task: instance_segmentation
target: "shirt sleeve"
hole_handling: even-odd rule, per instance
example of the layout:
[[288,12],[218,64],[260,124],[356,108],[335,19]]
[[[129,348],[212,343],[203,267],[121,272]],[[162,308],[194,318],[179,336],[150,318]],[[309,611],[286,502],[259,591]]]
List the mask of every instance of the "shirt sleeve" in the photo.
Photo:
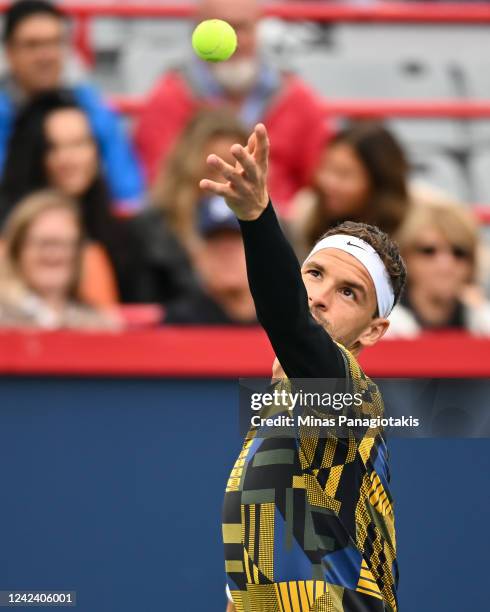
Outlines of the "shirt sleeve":
[[346,374],[345,362],[340,349],[325,330],[314,319],[310,314],[307,295],[301,274],[300,266],[292,248],[282,233],[271,202],[258,219],[251,221],[240,221],[246,256],[248,279],[255,305],[258,319],[268,336],[278,359],[288,378],[344,378]]

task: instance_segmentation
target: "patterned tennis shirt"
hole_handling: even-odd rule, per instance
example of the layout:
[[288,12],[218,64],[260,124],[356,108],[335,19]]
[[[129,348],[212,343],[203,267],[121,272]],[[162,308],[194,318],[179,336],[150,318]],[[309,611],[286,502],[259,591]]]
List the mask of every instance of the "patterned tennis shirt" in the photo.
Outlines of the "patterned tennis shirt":
[[[365,435],[342,438],[314,435],[311,429],[291,438],[257,437],[257,429],[250,429],[227,484],[223,516],[223,532],[227,581],[237,612],[294,612],[397,612],[396,585],[398,578],[393,503],[388,484],[387,448],[382,430],[366,430]],[[353,389],[364,397],[361,412],[370,417],[383,415],[383,402],[377,387],[362,371],[353,355],[339,345],[345,356]]]
[[[388,455],[384,431],[380,429],[349,430],[343,433],[298,427],[289,438],[265,436],[254,427],[248,432],[227,484],[223,512],[223,533],[227,582],[237,612],[398,612],[396,591],[398,580],[393,502],[389,487]],[[362,404],[357,410],[368,417],[381,417],[384,410],[382,398],[377,386],[363,373],[354,355],[332,337],[312,316],[300,266],[293,250],[282,232],[271,203],[255,221],[240,221],[246,257],[249,282],[259,321],[266,332],[287,379],[277,384],[291,387],[299,379],[340,380],[347,390],[362,394]]]

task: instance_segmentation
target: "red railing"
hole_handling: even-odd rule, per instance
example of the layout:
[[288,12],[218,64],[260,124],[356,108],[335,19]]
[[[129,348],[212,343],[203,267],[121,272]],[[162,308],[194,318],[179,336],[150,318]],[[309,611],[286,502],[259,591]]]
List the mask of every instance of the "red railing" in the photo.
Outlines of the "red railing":
[[[486,3],[454,4],[450,3],[433,5],[425,3],[389,3],[376,6],[364,7],[343,5],[337,6],[328,2],[288,2],[283,4],[265,4],[263,11],[264,15],[289,20],[307,20],[327,22],[359,22],[436,23],[473,24],[490,23],[490,6]],[[195,3],[150,3],[146,4],[114,3],[88,4],[67,2],[62,5],[66,13],[77,18],[107,17],[132,18],[156,17],[161,18],[189,18],[195,13]],[[7,4],[1,2],[0,10],[4,10]]]
[[[490,101],[455,101],[433,100],[418,101],[406,100],[390,100],[360,99],[352,100],[330,99],[325,102],[325,113],[336,116],[346,116],[357,119],[368,118],[382,119],[388,117],[414,118],[454,118],[469,119],[490,118]],[[113,96],[112,101],[115,107],[124,114],[131,115],[139,115],[144,102],[143,98],[127,96]]]
[[[194,377],[270,377],[274,356],[266,335],[260,328],[247,329],[219,328],[169,328],[119,333],[27,332],[0,332],[0,375],[47,375]],[[490,339],[478,339],[462,333],[438,333],[425,335],[414,341],[386,340],[362,353],[360,361],[367,374],[377,377],[450,377],[474,378],[490,376]]]

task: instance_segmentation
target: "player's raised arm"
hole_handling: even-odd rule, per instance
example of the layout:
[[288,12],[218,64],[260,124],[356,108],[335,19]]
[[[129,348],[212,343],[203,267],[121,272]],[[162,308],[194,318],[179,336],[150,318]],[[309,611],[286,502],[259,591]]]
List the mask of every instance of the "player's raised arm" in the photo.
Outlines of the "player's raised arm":
[[267,184],[269,141],[265,125],[259,124],[251,135],[247,148],[236,144],[230,150],[237,161],[234,167],[215,155],[209,155],[208,164],[220,171],[225,183],[221,183],[205,179],[200,182],[201,188],[222,196],[240,221],[245,249],[250,288],[254,299],[258,318],[268,335],[279,361],[288,377],[342,377],[345,373],[344,363],[340,350],[327,333],[312,317],[309,310],[308,299],[295,253],[283,235],[268,195]]

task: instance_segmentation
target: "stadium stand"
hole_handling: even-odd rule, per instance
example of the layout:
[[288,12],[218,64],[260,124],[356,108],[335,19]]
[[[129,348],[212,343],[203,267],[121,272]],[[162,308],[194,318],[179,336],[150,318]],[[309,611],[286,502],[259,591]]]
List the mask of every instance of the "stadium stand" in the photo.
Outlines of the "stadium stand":
[[[409,5],[368,7],[334,6],[325,3],[287,3],[268,6],[261,33],[268,54],[273,54],[283,65],[292,66],[330,102],[361,102],[366,99],[400,101],[457,103],[490,98],[489,71],[481,60],[490,50],[490,38],[488,34],[489,7],[484,5]],[[186,43],[192,4],[171,3],[163,5],[80,6],[70,5],[68,11],[84,18],[86,34],[93,48],[94,70],[98,83],[109,93],[136,96],[144,94],[163,70],[188,51]],[[438,188],[442,183],[457,196],[469,202],[475,197],[479,203],[488,200],[474,182],[475,172],[468,167],[480,167],[482,153],[490,144],[490,120],[473,117],[470,121],[456,116],[450,118],[441,110],[440,114],[429,118],[389,118],[388,124],[407,147],[414,162],[414,176],[432,178]],[[85,24],[94,16],[92,29]],[[138,105],[129,104],[136,111]]]
[[[266,50],[284,64],[292,66],[326,98],[328,109],[338,118],[374,114],[378,101],[377,117],[386,116],[388,124],[407,148],[413,167],[413,179],[442,188],[469,203],[485,204],[489,201],[487,172],[490,143],[490,105],[486,102],[490,97],[490,72],[482,58],[490,48],[489,25],[490,9],[489,5],[421,5],[416,3],[403,5],[356,6],[293,2],[266,6],[261,38],[266,42]],[[139,110],[138,97],[147,91],[161,71],[188,50],[189,17],[193,14],[193,3],[178,2],[161,4],[67,4],[67,12],[76,17],[78,46],[82,56],[89,61],[95,79],[124,111],[132,115]],[[427,108],[431,117],[423,118],[423,108]],[[370,108],[364,103],[367,99],[372,102]],[[391,101],[394,107],[382,107]]]
[[471,182],[473,189],[473,200],[477,202],[486,203],[488,201],[490,190],[490,150],[487,150],[472,156],[470,167],[471,178]]
[[412,175],[413,182],[431,186],[451,195],[456,199],[465,202],[473,200],[473,192],[470,188],[470,184],[475,185],[474,178],[469,181],[464,167],[455,159],[449,155],[439,152],[428,152],[418,151],[411,155]]
[[471,23],[471,36],[468,35],[468,25],[436,23],[411,23],[407,21],[403,23],[375,23],[374,19],[372,23],[337,23],[332,34],[333,43],[339,54],[350,57],[374,58],[385,57],[408,59],[419,59],[423,57],[445,63],[459,61],[462,57],[471,60],[476,61],[490,52],[490,42],[488,36],[488,27],[483,23]]

